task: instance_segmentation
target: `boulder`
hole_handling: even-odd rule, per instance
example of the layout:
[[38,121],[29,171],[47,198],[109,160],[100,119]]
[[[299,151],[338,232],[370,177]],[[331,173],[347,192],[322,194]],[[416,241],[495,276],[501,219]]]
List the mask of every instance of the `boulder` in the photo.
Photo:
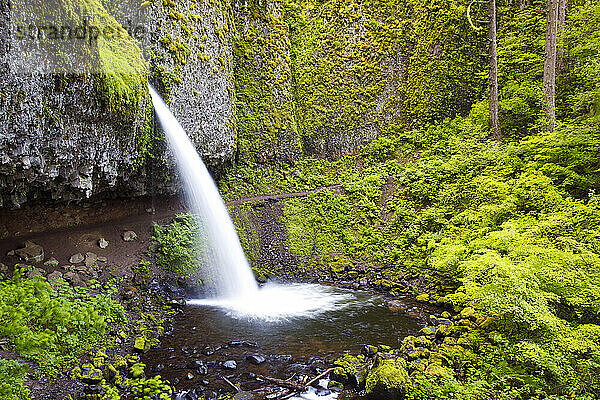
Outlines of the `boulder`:
[[90,252],[86,252],[85,258],[84,261],[85,266],[89,268],[96,264],[98,257],[95,253]]
[[257,365],[259,365],[265,362],[266,360],[264,356],[258,355],[254,354],[256,355],[248,355],[246,358],[246,360],[252,364]]
[[25,241],[25,247],[18,249],[14,250],[14,254],[20,257],[23,261],[28,262],[42,262],[44,258],[44,251],[43,247],[31,241]]
[[236,361],[232,360],[228,360],[228,361],[223,362],[222,367],[225,369],[229,369],[233,370],[237,369],[237,365]]
[[63,274],[59,271],[55,271],[51,273],[50,273],[47,278],[49,280],[56,280],[61,279],[63,278]]
[[124,241],[128,242],[136,240],[138,237],[136,233],[133,231],[129,230],[124,232],[123,231],[122,237]]
[[384,360],[371,370],[367,376],[365,384],[366,393],[378,399],[399,399],[404,397],[411,383],[409,375],[406,369],[406,362],[400,358]]
[[83,254],[79,253],[76,253],[70,257],[69,262],[72,264],[76,264],[80,263],[84,261],[84,257]]

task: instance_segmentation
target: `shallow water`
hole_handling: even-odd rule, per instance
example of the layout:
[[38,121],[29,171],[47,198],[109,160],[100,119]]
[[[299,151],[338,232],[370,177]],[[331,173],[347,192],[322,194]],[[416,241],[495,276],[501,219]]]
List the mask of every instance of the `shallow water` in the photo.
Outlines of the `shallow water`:
[[[310,284],[290,284],[264,287],[261,298],[244,302],[239,300],[219,301],[213,299],[189,301],[182,314],[176,316],[173,332],[163,337],[160,348],[151,350],[143,356],[143,362],[156,371],[156,365],[161,364],[159,374],[172,381],[177,378],[181,389],[196,388],[217,393],[232,390],[221,377],[226,377],[244,390],[261,390],[266,384],[257,382],[250,373],[286,379],[292,376],[306,375],[312,378],[344,353],[359,353],[365,344],[398,347],[405,336],[415,333],[425,324],[420,320],[402,313],[393,313],[386,307],[387,299],[371,292],[351,290],[329,286]],[[190,364],[197,360],[207,364],[208,372],[198,374]],[[259,365],[253,365],[246,358],[250,355],[261,355],[267,360]],[[230,360],[237,362],[237,368],[232,370],[224,368],[223,363]],[[190,371],[194,377],[187,377]]]
[[357,291],[315,284],[290,284],[263,287],[257,299],[221,300],[194,300],[187,302],[190,306],[186,311],[189,327],[202,327],[203,329],[189,332],[190,340],[206,344],[217,338],[223,342],[241,339],[254,342],[267,351],[272,352],[292,352],[310,349],[359,351],[364,344],[384,344],[397,347],[405,335],[420,329],[419,322],[402,314],[394,314],[388,310],[385,298],[365,291]]

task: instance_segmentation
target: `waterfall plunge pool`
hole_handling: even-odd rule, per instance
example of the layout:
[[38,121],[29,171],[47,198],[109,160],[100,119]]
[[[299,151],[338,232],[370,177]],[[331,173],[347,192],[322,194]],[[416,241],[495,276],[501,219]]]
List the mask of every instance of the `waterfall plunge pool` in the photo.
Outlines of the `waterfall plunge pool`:
[[[409,312],[393,313],[387,306],[389,299],[369,291],[344,289],[339,287],[314,284],[293,283],[289,284],[268,284],[262,287],[256,298],[223,300],[205,299],[190,300],[182,312],[175,317],[172,331],[163,336],[160,348],[150,350],[141,358],[152,372],[177,383],[179,390],[195,389],[199,392],[217,395],[233,390],[221,377],[225,377],[245,391],[261,392],[267,385],[256,380],[254,375],[263,375],[283,379],[301,375],[313,377],[344,353],[359,354],[364,345],[387,345],[397,349],[405,336],[417,333],[425,324],[422,318]],[[407,303],[407,310],[416,309],[416,304]],[[309,395],[324,399],[313,390]]]

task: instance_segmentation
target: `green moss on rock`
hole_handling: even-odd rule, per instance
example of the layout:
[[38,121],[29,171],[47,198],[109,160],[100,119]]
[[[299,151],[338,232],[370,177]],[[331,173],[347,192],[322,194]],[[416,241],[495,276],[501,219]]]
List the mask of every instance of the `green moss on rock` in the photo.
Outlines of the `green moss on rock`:
[[366,378],[365,389],[368,394],[380,399],[382,398],[391,399],[400,399],[404,397],[408,389],[412,384],[408,373],[406,369],[406,363],[402,358],[397,358],[383,361],[371,370]]

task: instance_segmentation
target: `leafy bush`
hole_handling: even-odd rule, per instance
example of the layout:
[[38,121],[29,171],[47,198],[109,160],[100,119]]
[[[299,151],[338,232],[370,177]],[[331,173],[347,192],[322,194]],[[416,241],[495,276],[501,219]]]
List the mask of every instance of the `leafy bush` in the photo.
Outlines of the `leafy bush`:
[[110,297],[117,290],[109,285],[101,291],[97,288],[70,287],[64,280],[53,281],[52,286],[43,277],[23,278],[22,270],[17,270],[10,282],[0,282],[0,335],[10,339],[15,349],[21,356],[39,363],[43,372],[52,374],[78,361],[78,357],[105,342],[107,336],[109,324],[126,322],[126,312],[121,305]]
[[24,384],[25,377],[27,369],[27,366],[20,363],[14,360],[8,360],[0,357],[0,398],[7,400],[21,400],[29,397],[29,389]]
[[170,224],[164,225],[154,224],[154,230],[153,239],[156,243],[155,248],[156,261],[158,265],[167,270],[172,271],[180,275],[188,274],[196,271],[201,262],[201,254],[199,238],[199,231],[194,216],[190,214],[178,214]]

